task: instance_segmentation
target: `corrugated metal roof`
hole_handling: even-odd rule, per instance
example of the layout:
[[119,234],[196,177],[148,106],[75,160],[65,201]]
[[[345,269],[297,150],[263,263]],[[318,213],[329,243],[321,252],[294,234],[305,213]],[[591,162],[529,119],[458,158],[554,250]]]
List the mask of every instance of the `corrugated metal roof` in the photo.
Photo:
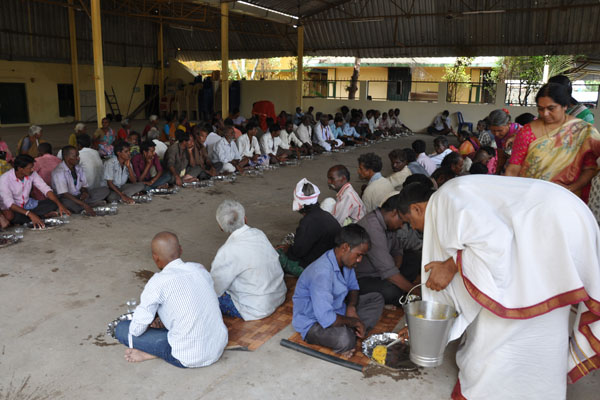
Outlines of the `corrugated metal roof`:
[[[596,0],[572,0],[567,7],[562,0],[249,0],[245,2],[301,17],[298,23],[305,27],[305,54],[316,56],[359,56],[363,58],[520,55],[571,54],[600,55],[600,3]],[[33,0],[1,0],[0,5],[0,58],[6,59],[69,62],[68,18],[66,8]],[[156,51],[158,24],[150,20],[109,14],[108,11],[122,12],[120,1],[103,1],[103,19],[104,60],[107,65],[157,65]],[[296,31],[292,26],[246,15],[242,16],[234,10],[230,14],[230,58],[243,58],[294,55],[296,51]],[[176,56],[184,60],[207,60],[220,58],[220,10],[208,7],[206,21],[165,21],[165,50],[169,56]],[[89,18],[83,11],[76,11],[80,63],[92,63],[91,28]],[[189,5],[198,6],[198,0],[189,0]],[[142,5],[141,0],[134,0],[132,4]],[[58,4],[67,0],[52,0]]]

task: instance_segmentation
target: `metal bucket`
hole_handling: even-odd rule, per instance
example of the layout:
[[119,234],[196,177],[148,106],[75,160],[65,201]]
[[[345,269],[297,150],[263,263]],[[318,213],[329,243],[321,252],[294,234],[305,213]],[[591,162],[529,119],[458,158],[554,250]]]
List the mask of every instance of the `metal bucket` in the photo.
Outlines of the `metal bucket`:
[[410,360],[417,365],[424,367],[435,367],[441,365],[443,361],[444,352],[447,345],[449,332],[458,314],[453,307],[445,304],[428,301],[417,301],[404,303],[401,301],[405,314],[409,333],[410,349]]

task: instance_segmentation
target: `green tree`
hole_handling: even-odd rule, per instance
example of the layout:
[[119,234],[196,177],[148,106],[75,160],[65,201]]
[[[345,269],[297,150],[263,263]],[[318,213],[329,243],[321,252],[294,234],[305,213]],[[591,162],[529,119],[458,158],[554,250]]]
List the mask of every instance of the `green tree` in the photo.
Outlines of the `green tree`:
[[581,57],[570,55],[557,55],[553,56],[529,56],[507,57],[500,58],[490,74],[490,80],[494,81],[499,83],[503,81],[518,81],[518,87],[510,86],[514,90],[509,90],[507,94],[510,102],[515,100],[520,105],[530,105],[531,101],[531,96],[543,85],[544,71],[545,66],[548,65],[548,76],[550,77],[561,74],[569,75],[568,71],[572,69],[575,64]]
[[466,72],[466,68],[469,67],[474,59],[473,57],[458,57],[456,60],[454,65],[445,67],[445,73],[442,78],[444,81],[448,82],[447,88],[447,101],[455,103],[460,92],[468,88],[471,82],[471,78],[470,74]]

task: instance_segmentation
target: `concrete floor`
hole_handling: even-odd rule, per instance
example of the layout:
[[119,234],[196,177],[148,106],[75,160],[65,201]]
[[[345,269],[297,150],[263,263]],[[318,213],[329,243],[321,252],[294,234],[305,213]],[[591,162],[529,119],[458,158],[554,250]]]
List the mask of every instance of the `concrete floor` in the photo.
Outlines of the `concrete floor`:
[[[208,268],[218,248],[228,237],[217,226],[214,215],[217,206],[224,198],[233,198],[245,205],[249,225],[262,229],[275,245],[286,234],[294,230],[300,217],[291,210],[292,191],[297,181],[304,176],[321,188],[321,199],[335,194],[326,187],[326,168],[338,163],[348,165],[356,189],[360,186],[356,172],[356,159],[360,153],[373,151],[384,157],[385,175],[391,170],[386,155],[392,148],[409,146],[413,138],[407,138],[303,162],[300,167],[287,167],[265,173],[264,177],[241,177],[234,183],[218,183],[210,189],[187,189],[169,198],[156,196],[151,204],[120,207],[118,216],[90,218],[75,215],[68,226],[46,232],[26,231],[23,243],[0,250],[0,319],[3,323],[0,332],[0,400],[35,398],[93,399],[121,398],[144,399],[224,399],[234,398],[257,399],[318,398],[362,399],[370,397],[393,398],[448,399],[456,380],[457,369],[453,360],[456,344],[449,346],[443,366],[422,371],[420,375],[397,381],[387,376],[363,377],[361,373],[318,360],[280,346],[278,342],[294,333],[290,325],[255,352],[227,351],[219,362],[207,368],[180,370],[158,360],[129,365],[123,358],[124,347],[104,335],[107,323],[125,311],[125,300],[138,297],[145,283],[134,272],[142,270],[157,271],[150,256],[149,242],[155,233],[162,230],[170,230],[178,234],[184,250],[183,260],[202,262]],[[594,374],[569,387],[568,399],[594,399],[600,391],[600,375]],[[65,143],[72,126],[58,125],[45,128],[45,135],[56,147]],[[13,147],[24,128],[2,129],[0,133]],[[145,123],[138,120],[135,127],[139,129]]]

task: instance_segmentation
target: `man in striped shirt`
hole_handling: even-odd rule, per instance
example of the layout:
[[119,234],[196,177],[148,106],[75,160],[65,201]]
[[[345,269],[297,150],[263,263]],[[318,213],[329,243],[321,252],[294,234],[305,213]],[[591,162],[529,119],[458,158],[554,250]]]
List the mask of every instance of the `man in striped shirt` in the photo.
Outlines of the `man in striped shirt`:
[[161,272],[154,275],[147,283],[141,295],[140,304],[135,311],[132,321],[120,321],[115,330],[117,340],[129,347],[125,353],[125,359],[129,362],[139,362],[157,358],[161,358],[173,365],[182,368],[201,367],[211,365],[220,358],[228,341],[228,331],[224,324],[210,274],[200,263],[183,262],[180,258],[182,251],[177,236],[169,232],[160,232],[152,240],[152,258]]
[[350,174],[347,168],[343,165],[335,165],[329,169],[327,175],[328,187],[337,192],[336,197],[336,203],[332,214],[341,225],[344,226],[350,223],[354,223],[363,218],[366,214],[365,206],[357,192],[353,188],[350,182]]

